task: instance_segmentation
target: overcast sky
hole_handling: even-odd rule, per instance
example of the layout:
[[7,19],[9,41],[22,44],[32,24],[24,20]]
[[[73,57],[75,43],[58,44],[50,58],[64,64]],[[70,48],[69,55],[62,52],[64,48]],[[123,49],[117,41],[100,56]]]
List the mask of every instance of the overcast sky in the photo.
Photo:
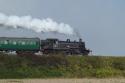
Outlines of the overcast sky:
[[[94,54],[101,55],[125,55],[125,8],[125,0],[0,0],[0,12],[4,13],[8,15],[16,15],[20,16],[29,15],[33,16],[35,18],[39,18],[41,19],[50,17],[51,18],[60,23],[61,21],[70,25],[76,30],[78,30],[81,35],[81,38],[85,41],[87,46],[86,47],[91,49],[92,50]],[[52,36],[51,35],[50,33],[43,34],[38,34],[32,31],[17,29],[19,30],[9,30],[7,31],[2,28],[0,28],[0,36],[8,36],[35,37],[58,37],[61,39],[70,38],[70,37],[64,35],[60,37],[60,34],[52,34]],[[72,40],[73,39],[78,39],[75,37],[71,37]]]

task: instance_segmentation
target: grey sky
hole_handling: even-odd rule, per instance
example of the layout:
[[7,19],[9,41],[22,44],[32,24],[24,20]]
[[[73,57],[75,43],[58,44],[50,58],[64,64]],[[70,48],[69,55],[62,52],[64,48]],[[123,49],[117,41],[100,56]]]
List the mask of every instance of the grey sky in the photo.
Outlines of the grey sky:
[[[125,23],[125,0],[0,0],[0,12],[4,13],[8,15],[17,15],[19,16],[30,15],[37,18],[41,18],[40,19],[49,17],[53,19],[58,22],[62,22],[66,23],[70,25],[74,28],[80,32],[81,36],[86,43],[88,48],[92,49],[94,54],[103,55],[125,55],[125,50],[124,52],[125,46],[124,44],[125,40],[124,36],[125,34],[125,27],[124,29]],[[35,36],[39,37],[60,37],[60,35],[62,39],[68,38],[68,36],[63,36],[58,34],[54,35],[54,34],[51,36],[51,34],[50,33],[42,34],[38,34],[34,32],[26,30],[9,30],[7,31],[3,29],[0,29],[0,36],[20,36],[35,37]],[[73,39],[78,39],[75,37],[70,37]]]

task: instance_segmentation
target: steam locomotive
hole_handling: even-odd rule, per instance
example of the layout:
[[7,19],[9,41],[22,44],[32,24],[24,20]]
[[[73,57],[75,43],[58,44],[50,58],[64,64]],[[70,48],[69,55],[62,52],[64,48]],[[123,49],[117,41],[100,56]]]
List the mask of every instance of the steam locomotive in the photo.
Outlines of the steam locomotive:
[[79,41],[70,41],[70,39],[68,39],[65,41],[61,41],[58,39],[50,38],[45,40],[41,40],[38,38],[17,38],[13,37],[15,38],[9,37],[0,37],[0,51],[16,51],[17,54],[28,53],[33,54],[37,52],[41,52],[43,54],[55,54],[60,53],[74,55],[72,54],[78,55],[76,54],[87,55],[91,52],[90,51],[89,49],[86,49],[85,44],[86,43],[81,40],[83,39],[79,39]]

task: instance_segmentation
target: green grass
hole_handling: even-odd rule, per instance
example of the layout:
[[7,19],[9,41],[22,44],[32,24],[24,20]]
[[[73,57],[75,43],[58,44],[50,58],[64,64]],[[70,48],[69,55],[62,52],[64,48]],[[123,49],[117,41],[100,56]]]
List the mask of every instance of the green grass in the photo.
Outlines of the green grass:
[[92,78],[104,78],[121,77],[125,77],[125,57],[111,57],[93,56],[64,56],[60,55],[52,56],[54,55],[48,56],[33,56],[33,55],[29,57],[29,56],[25,55],[25,57],[21,57],[13,55],[9,56],[11,55],[0,54],[0,77],[1,79],[12,78],[85,78],[83,77]]

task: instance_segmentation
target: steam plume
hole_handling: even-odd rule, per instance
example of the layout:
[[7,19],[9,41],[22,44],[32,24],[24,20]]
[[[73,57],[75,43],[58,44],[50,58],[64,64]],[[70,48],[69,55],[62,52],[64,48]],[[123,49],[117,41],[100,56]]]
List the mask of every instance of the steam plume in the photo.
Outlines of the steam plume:
[[74,30],[73,29],[70,25],[62,23],[58,23],[54,21],[50,18],[44,19],[33,18],[30,16],[20,16],[22,17],[16,16],[8,16],[2,13],[0,13],[0,25],[2,25],[6,27],[12,28],[15,29],[13,28],[17,28],[21,27],[19,28],[24,28],[32,30],[39,33],[42,32],[55,32],[63,34],[67,34],[72,35],[74,34]]

